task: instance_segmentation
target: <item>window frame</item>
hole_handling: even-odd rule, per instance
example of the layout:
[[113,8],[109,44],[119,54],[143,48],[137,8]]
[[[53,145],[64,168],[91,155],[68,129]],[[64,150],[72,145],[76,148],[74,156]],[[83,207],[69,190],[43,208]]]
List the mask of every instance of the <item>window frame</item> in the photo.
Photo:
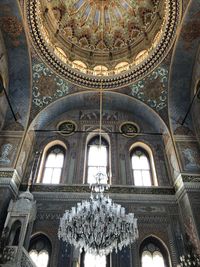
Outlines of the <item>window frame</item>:
[[[80,254],[80,267],[85,267],[85,258],[86,252],[83,250]],[[110,267],[111,263],[111,260],[112,254],[109,254],[105,256],[106,258],[106,266],[104,267]]]
[[[88,184],[87,181],[87,171],[88,153],[88,144],[92,138],[93,139],[95,136],[99,136],[99,129],[96,129],[89,133],[85,140],[84,144],[85,148],[84,157],[84,161],[83,178],[83,182],[84,184]],[[108,184],[111,184],[111,180],[112,174],[111,169],[112,171],[111,160],[111,145],[110,138],[108,134],[103,132],[104,133],[101,133],[102,138],[107,142],[108,146],[108,158],[107,156],[108,163],[107,168],[108,180]]]
[[[87,155],[86,153],[86,178],[85,180],[88,185],[88,171],[89,167],[92,167],[88,165],[89,158],[90,146],[92,146],[92,142],[94,142],[94,141],[99,139],[101,135],[97,134],[95,135],[87,142],[86,151]],[[109,183],[109,144],[107,140],[102,135],[101,137],[102,141],[107,145],[103,145],[102,143],[102,146],[106,147],[107,158],[106,162],[107,160],[106,169],[107,179],[108,179],[107,183]],[[96,166],[98,165],[94,166],[94,167],[98,167]]]
[[[163,241],[158,238],[154,236],[147,236],[142,242],[140,246],[139,253],[140,259],[140,263],[141,267],[146,267],[142,265],[142,257],[144,252],[149,252],[152,256],[155,252],[159,252],[162,256],[164,263],[164,267],[169,267],[171,266],[170,262],[171,262],[169,255],[169,252],[166,246]],[[145,250],[145,248],[150,244],[152,244],[158,249],[152,252],[149,250]]]
[[[29,248],[28,249],[28,253],[30,253],[31,251],[35,251],[39,254],[38,255],[43,251],[46,251],[48,254],[48,262],[47,267],[49,267],[50,266],[52,250],[52,244],[50,240],[45,234],[41,233],[40,234],[34,235],[30,240]],[[45,246],[40,249],[37,248],[37,242],[41,242],[41,240],[44,245]]]
[[[131,173],[133,184],[134,185],[136,186],[134,180],[133,168],[132,163],[132,157],[134,153],[134,151],[138,148],[142,151],[143,151],[145,156],[147,157],[149,164],[150,168],[151,184],[149,187],[155,186],[158,186],[158,182],[157,177],[155,165],[153,154],[151,148],[146,144],[142,142],[136,142],[131,146],[129,150],[130,156],[130,161]],[[140,185],[143,187],[148,187],[147,185]]]
[[[50,154],[52,149],[57,146],[60,147],[63,152],[64,158],[61,172],[59,184],[63,182],[63,176],[64,170],[66,166],[66,156],[67,148],[65,144],[61,141],[59,140],[55,140],[47,144],[43,150],[41,158],[41,160],[39,160],[39,168],[36,180],[36,183],[40,183],[43,184],[43,177],[45,169],[45,165],[49,154]],[[48,185],[58,185],[53,183],[52,183],[48,183]]]

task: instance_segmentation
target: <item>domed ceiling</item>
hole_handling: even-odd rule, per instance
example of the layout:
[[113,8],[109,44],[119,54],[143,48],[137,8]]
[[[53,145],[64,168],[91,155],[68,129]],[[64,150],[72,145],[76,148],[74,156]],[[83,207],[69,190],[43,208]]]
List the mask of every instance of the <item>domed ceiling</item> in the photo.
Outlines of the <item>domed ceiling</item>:
[[177,25],[180,17],[180,11],[179,0],[39,0],[27,0],[27,15],[33,43],[42,58],[59,74],[63,76],[70,81],[89,88],[98,88],[100,79],[104,88],[109,89],[117,88],[135,81],[143,77],[159,64],[161,60],[165,57],[173,42]]

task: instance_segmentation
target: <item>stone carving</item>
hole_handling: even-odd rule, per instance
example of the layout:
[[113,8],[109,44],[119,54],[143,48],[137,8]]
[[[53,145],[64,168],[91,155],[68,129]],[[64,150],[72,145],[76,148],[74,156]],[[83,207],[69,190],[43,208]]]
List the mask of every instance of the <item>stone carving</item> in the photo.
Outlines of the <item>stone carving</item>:
[[3,144],[1,148],[0,164],[3,165],[8,165],[11,163],[11,159],[10,161],[9,156],[11,152],[13,147],[12,144],[6,143],[8,144]]
[[3,261],[4,263],[9,262],[13,262],[15,259],[16,254],[17,250],[17,247],[6,247],[5,249],[4,247],[3,254]]

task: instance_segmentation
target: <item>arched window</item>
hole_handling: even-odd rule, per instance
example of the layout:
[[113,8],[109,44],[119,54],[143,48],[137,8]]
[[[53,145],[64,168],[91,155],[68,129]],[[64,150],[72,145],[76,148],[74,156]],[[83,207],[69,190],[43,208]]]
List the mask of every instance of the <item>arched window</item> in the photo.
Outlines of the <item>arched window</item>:
[[84,267],[106,267],[106,258],[105,254],[104,256],[89,254],[91,253],[86,253],[84,259]]
[[80,267],[109,267],[110,265],[109,258],[110,260],[110,255],[107,256],[103,255],[103,256],[91,254],[89,252],[85,253],[84,250],[81,254],[81,262]]
[[142,244],[140,248],[141,262],[141,267],[169,267],[169,262],[167,252],[165,248],[159,240],[153,237],[148,237],[150,238],[145,239]]
[[96,181],[95,176],[98,172],[103,173],[104,177],[104,179],[100,182],[104,183],[108,183],[108,171],[109,167],[108,164],[109,160],[108,158],[109,150],[109,146],[107,141],[102,136],[101,139],[101,146],[100,143],[100,139],[99,135],[98,135],[94,137],[88,142],[87,149],[87,182],[90,183],[95,183]]
[[29,248],[29,254],[32,260],[35,264],[38,267],[48,267],[51,253],[51,244],[49,240],[46,236],[42,235],[39,235],[31,240]]
[[134,185],[139,186],[151,186],[153,183],[152,171],[150,159],[149,155],[146,150],[141,147],[138,146],[133,149],[131,153],[131,157],[132,169],[134,181]]
[[39,178],[39,182],[41,182],[45,184],[56,184],[60,183],[63,166],[65,155],[65,148],[62,146],[58,144],[51,146],[46,152],[44,156],[41,164],[42,166],[42,170],[40,170],[41,174],[41,178]]

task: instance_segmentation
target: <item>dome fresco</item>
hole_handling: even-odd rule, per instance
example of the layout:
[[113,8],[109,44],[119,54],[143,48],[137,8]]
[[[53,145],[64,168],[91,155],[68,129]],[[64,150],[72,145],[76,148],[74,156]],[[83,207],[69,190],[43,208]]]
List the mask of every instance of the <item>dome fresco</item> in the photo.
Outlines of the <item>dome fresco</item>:
[[34,45],[38,48],[40,54],[57,72],[71,81],[94,89],[102,78],[104,88],[117,88],[134,81],[142,77],[155,67],[165,56],[169,50],[174,39],[174,35],[179,19],[180,13],[179,0],[174,1],[170,0],[67,0],[43,0],[39,1],[29,0],[27,6],[27,15],[33,41]]

